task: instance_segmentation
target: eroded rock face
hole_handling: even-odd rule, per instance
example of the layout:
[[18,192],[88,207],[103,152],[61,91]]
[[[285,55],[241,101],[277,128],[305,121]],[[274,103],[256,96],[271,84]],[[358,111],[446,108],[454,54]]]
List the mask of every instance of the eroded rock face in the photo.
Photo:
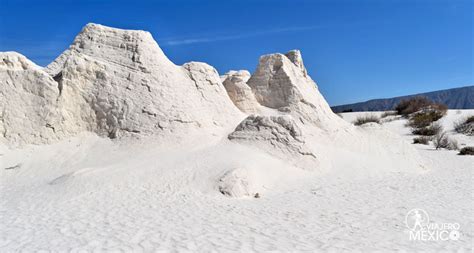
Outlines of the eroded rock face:
[[0,137],[16,143],[38,143],[45,139],[49,141],[56,139],[53,124],[54,120],[60,120],[60,116],[56,107],[56,101],[59,95],[59,91],[56,83],[51,76],[44,72],[41,68],[30,61],[24,56],[14,52],[4,52],[0,54]]
[[258,113],[260,110],[260,105],[257,101],[255,97],[251,88],[246,83],[249,79],[251,75],[248,71],[244,70],[238,71],[231,71],[225,74],[221,79],[223,80],[223,84],[229,96],[233,102],[242,112],[250,114],[253,113]]
[[286,54],[275,54],[265,55],[261,57],[257,69],[247,83],[251,88],[258,102],[262,105],[283,112],[290,114],[304,124],[310,123],[321,128],[327,128],[336,122],[342,122],[331,110],[329,106],[320,93],[315,82],[307,75],[300,52],[294,49]]
[[307,76],[307,71],[304,65],[301,53],[299,50],[291,50],[284,55],[301,70],[305,77]]
[[[315,82],[307,74],[300,51],[292,50],[285,54],[278,53],[261,56],[257,69],[245,83],[247,75],[243,72],[239,73],[232,72],[224,76],[224,84],[230,96],[236,105],[243,111],[247,110],[260,115],[252,115],[243,120],[233,133],[228,136],[230,140],[259,147],[276,156],[289,161],[299,167],[312,170],[317,168],[320,162],[310,148],[305,144],[306,138],[302,131],[306,131],[310,134],[331,134],[348,128],[348,124],[333,113],[325,100],[320,93]],[[255,97],[258,110],[248,110],[246,106]],[[238,77],[234,81],[232,77]]]
[[227,124],[229,116],[238,118],[239,114],[228,97],[215,69],[204,63],[189,63],[181,67],[174,65],[164,54],[148,32],[123,30],[90,24],[79,34],[70,49],[48,67],[51,74],[58,72],[56,66],[63,65],[60,72],[63,89],[61,99],[65,108],[72,112],[80,105],[80,112],[71,114],[78,127],[74,132],[84,129],[114,138],[123,134],[149,134],[158,133],[163,130],[173,131],[185,127],[204,127]]
[[233,132],[227,137],[232,141],[236,141],[247,144],[254,145],[265,150],[270,153],[284,159],[289,159],[297,166],[307,169],[314,169],[317,164],[316,156],[306,147],[302,132],[291,116],[287,115],[273,116],[268,116],[250,115],[238,125],[234,132]]
[[229,107],[229,100],[226,95],[226,91],[224,87],[221,82],[220,78],[216,69],[209,65],[205,63],[197,62],[191,62],[183,65],[183,67],[194,84],[196,89],[201,95],[201,100],[203,100],[207,103],[215,103],[215,109],[222,113],[226,112],[219,109]]
[[91,23],[86,25],[76,37],[68,49],[60,55],[57,59],[47,66],[45,71],[54,76],[58,74],[64,67],[65,62],[75,54],[79,54],[90,57],[115,65],[127,68],[135,72],[139,72],[149,73],[152,68],[162,67],[164,71],[169,72],[168,66],[175,66],[164,54],[149,32],[137,30],[126,30],[108,27]]
[[[167,58],[148,32],[117,29],[94,24],[87,24],[75,39],[71,46],[53,62],[43,70],[25,59],[13,61],[5,58],[0,73],[8,82],[8,86],[3,85],[1,89],[6,89],[16,97],[32,96],[26,103],[31,104],[31,109],[23,109],[26,118],[39,113],[38,120],[43,127],[47,124],[52,133],[45,135],[31,129],[27,130],[10,122],[10,112],[19,110],[1,101],[5,111],[1,130],[21,136],[36,135],[35,142],[46,142],[47,139],[71,136],[83,131],[89,131],[112,138],[128,135],[148,135],[185,129],[204,128],[236,124],[244,116],[233,104],[226,92],[215,69],[204,63],[189,63],[182,66],[176,66]],[[30,144],[29,137],[15,137],[7,133],[6,138],[14,142],[19,138]],[[33,110],[34,104],[43,108]],[[49,107],[54,107],[55,113],[51,113]],[[11,88],[21,85],[23,89]]]

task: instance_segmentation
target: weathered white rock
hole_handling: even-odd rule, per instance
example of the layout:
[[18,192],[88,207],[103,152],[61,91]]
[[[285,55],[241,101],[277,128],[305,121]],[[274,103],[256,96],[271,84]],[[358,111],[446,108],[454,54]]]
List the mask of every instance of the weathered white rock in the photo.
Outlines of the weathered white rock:
[[197,62],[191,62],[183,65],[183,67],[194,84],[196,89],[201,95],[201,100],[207,103],[213,103],[216,113],[225,113],[226,111],[220,109],[224,108],[228,108],[230,106],[228,97],[225,89],[215,68],[205,63]]
[[[242,110],[242,107],[247,108],[251,98],[255,97],[259,107],[254,112],[261,116],[251,115],[241,122],[234,132],[229,135],[229,139],[258,147],[299,167],[312,170],[318,168],[321,162],[306,143],[308,139],[306,135],[302,134],[302,129],[309,132],[313,141],[316,135],[328,136],[337,132],[344,134],[349,125],[334,114],[325,100],[319,92],[316,84],[308,75],[303,63],[301,53],[297,50],[293,50],[285,54],[273,54],[262,56],[256,71],[246,83],[244,77],[237,81],[231,82],[231,77],[236,76],[236,72],[226,75],[224,84],[230,96],[236,105]],[[226,86],[241,88],[235,92]],[[251,91],[245,90],[244,87],[250,87]]]
[[[68,49],[43,70],[26,60],[4,61],[9,67],[0,69],[0,75],[8,76],[10,85],[1,87],[20,97],[25,97],[18,89],[12,89],[11,86],[20,84],[29,89],[48,90],[46,101],[27,100],[33,108],[35,104],[53,106],[58,112],[53,114],[44,112],[35,119],[28,110],[24,112],[24,116],[36,122],[30,124],[46,125],[45,119],[49,117],[48,124],[51,133],[41,135],[31,129],[27,131],[16,123],[2,122],[2,130],[9,132],[16,131],[17,138],[8,133],[6,138],[14,142],[18,139],[23,139],[25,143],[45,142],[50,139],[72,136],[84,131],[91,131],[103,136],[114,138],[124,135],[148,135],[184,129],[209,128],[220,126],[231,126],[237,124],[244,116],[233,104],[226,92],[215,69],[205,63],[188,63],[182,67],[174,65],[164,54],[148,32],[117,29],[94,24],[87,24]],[[17,104],[5,105],[6,117],[17,110]],[[19,75],[11,75],[13,69]]]
[[223,80],[223,84],[229,96],[233,102],[242,112],[250,114],[260,112],[260,105],[257,101],[255,97],[251,88],[246,83],[249,79],[251,75],[248,71],[244,70],[238,71],[230,71],[220,78]]
[[251,88],[257,100],[261,105],[291,114],[297,119],[304,124],[309,123],[324,129],[330,128],[338,124],[346,124],[333,113],[325,100],[320,93],[315,82],[307,74],[299,51],[293,50],[284,55],[279,53],[261,56],[256,72],[251,77],[247,83]]
[[304,65],[301,53],[299,50],[291,50],[284,55],[299,68],[303,73],[306,78],[307,75],[307,71]]
[[150,69],[162,67],[164,71],[170,72],[169,67],[174,65],[164,54],[149,32],[138,30],[126,30],[108,27],[96,24],[88,23],[76,37],[68,49],[60,55],[57,59],[47,66],[45,71],[54,76],[58,74],[63,69],[65,62],[75,54],[79,54],[91,57],[113,65],[130,69],[134,72],[139,72],[150,73]]
[[228,137],[231,141],[235,141],[250,145],[253,145],[263,149],[272,154],[285,160],[289,159],[289,161],[297,166],[310,170],[315,169],[318,163],[316,155],[311,152],[306,145],[302,132],[291,116],[287,115],[273,116],[268,116],[250,115],[238,125],[236,129]]
[[0,139],[6,139],[16,143],[37,143],[44,139],[49,141],[56,139],[53,121],[60,118],[56,106],[56,101],[59,95],[57,84],[52,78],[39,67],[22,55],[14,52],[0,52]]
[[62,65],[61,80],[63,89],[60,101],[72,110],[81,105],[80,113],[74,113],[76,124],[83,126],[75,132],[86,129],[112,137],[129,133],[153,134],[163,130],[173,131],[185,127],[205,127],[228,124],[229,118],[239,118],[240,115],[227,95],[215,69],[206,64],[198,63],[190,63],[180,67],[173,64],[164,54],[148,32],[120,30],[89,23],[77,37],[70,49],[54,63],[47,67],[51,74],[58,72],[56,65]]

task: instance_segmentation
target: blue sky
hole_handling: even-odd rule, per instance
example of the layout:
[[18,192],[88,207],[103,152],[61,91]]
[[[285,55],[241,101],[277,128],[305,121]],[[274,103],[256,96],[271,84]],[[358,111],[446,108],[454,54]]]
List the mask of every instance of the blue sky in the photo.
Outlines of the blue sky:
[[302,1],[298,0],[276,1],[263,0],[217,1],[108,1],[104,0],[86,1],[18,1],[0,0],[0,51],[18,51],[40,65],[47,65],[66,48],[85,24],[91,22],[120,28],[149,30],[171,60],[179,65],[189,61],[202,61],[213,65],[221,74],[232,69],[248,69],[253,73],[260,55],[276,52],[285,52],[291,49],[301,49],[309,73],[318,84],[321,91],[331,105],[355,102],[374,98],[389,97],[474,84],[473,67],[473,0],[364,0],[360,1],[338,0]]

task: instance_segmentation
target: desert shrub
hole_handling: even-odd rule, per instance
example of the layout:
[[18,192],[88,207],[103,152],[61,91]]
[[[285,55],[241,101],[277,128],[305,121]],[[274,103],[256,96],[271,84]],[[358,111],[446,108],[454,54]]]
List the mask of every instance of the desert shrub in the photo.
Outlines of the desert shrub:
[[463,148],[462,148],[459,153],[459,155],[474,155],[474,147],[472,146],[468,146]]
[[434,108],[428,108],[430,109],[425,109],[414,114],[410,116],[408,125],[414,128],[420,128],[429,126],[429,125],[443,117],[446,113],[446,110],[441,110]]
[[394,116],[398,115],[397,111],[385,111],[381,116],[381,118],[385,118],[389,116]]
[[443,116],[447,110],[448,109],[446,105],[434,102],[425,97],[421,96],[417,96],[412,98],[401,100],[394,108],[397,113],[397,114],[405,116],[409,115],[413,113],[418,112],[422,110],[430,109],[442,112],[443,111],[444,111]]
[[444,114],[445,116],[448,109],[448,106],[444,104],[439,103],[436,103],[432,104],[432,105],[427,108],[429,108],[442,112],[443,116]]
[[474,115],[467,117],[465,121],[465,123],[474,123]]
[[421,108],[426,107],[432,104],[433,104],[433,102],[425,97],[419,96],[413,98],[401,100],[398,104],[394,109],[396,110],[399,115],[408,115],[415,112],[419,111]]
[[359,126],[370,122],[379,123],[380,123],[380,119],[377,116],[373,115],[364,115],[366,116],[361,116],[357,117],[355,121],[354,122],[353,121],[354,125]]
[[425,136],[420,136],[422,137],[415,137],[413,140],[413,144],[422,144],[427,145],[429,142],[430,140],[431,139]]
[[442,126],[439,124],[438,124],[435,123],[428,126],[419,128],[416,128],[412,130],[412,133],[416,135],[429,136],[433,136],[439,134],[441,131],[442,133]]
[[454,128],[456,132],[472,136],[473,134],[474,136],[474,115],[466,118],[461,121],[457,122],[454,124]]
[[434,137],[433,142],[434,145],[436,149],[439,149],[444,148],[450,150],[455,150],[459,149],[457,141],[450,138],[449,137],[446,133],[447,132],[440,132]]

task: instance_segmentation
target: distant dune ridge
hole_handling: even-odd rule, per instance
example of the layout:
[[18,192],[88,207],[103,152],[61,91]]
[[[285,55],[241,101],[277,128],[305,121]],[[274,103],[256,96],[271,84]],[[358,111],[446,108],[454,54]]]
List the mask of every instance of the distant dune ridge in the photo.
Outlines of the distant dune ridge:
[[474,86],[464,86],[466,87],[455,88],[430,92],[411,95],[390,98],[369,100],[370,101],[335,106],[331,107],[333,111],[337,113],[341,112],[354,111],[384,111],[393,109],[401,100],[417,96],[424,96],[436,102],[446,104],[451,109],[474,109]]

